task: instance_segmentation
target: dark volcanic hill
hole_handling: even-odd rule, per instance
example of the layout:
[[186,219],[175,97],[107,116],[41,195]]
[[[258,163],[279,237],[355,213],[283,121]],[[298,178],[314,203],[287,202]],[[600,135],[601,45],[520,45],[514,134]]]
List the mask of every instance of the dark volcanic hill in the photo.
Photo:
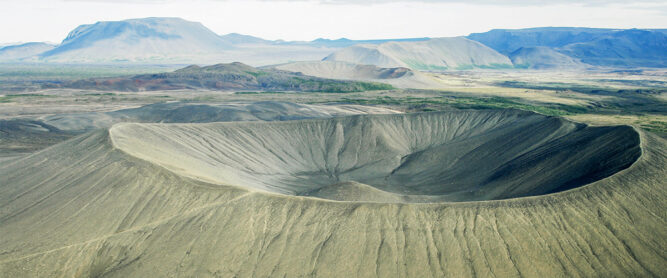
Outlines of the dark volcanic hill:
[[78,80],[57,84],[45,84],[44,88],[66,88],[121,91],[145,91],[191,89],[226,90],[237,90],[246,91],[250,90],[273,91],[332,92],[336,93],[391,89],[390,85],[379,83],[337,80],[321,78],[285,71],[273,69],[259,69],[237,62],[227,64],[219,64],[201,67],[194,65],[171,72],[139,75],[128,77]]

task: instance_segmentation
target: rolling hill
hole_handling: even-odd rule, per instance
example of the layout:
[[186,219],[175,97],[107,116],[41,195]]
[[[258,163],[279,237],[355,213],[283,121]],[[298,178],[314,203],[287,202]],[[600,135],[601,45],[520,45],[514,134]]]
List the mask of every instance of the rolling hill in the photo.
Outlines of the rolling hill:
[[273,69],[258,69],[238,62],[227,64],[219,64],[201,67],[194,65],[171,72],[139,75],[127,77],[90,79],[67,81],[60,83],[45,84],[43,88],[66,88],[121,91],[143,91],[193,89],[222,90],[233,90],[246,91],[250,90],[271,91],[296,91],[341,93],[374,90],[381,90],[392,89],[390,85],[378,83],[338,80],[314,77],[301,74]]
[[395,67],[406,67],[416,70],[433,70],[487,68],[506,68],[512,66],[511,61],[506,57],[480,43],[461,37],[453,38],[440,38],[414,42],[389,42],[376,45],[355,45],[336,52],[326,57],[324,61],[336,61],[372,65],[388,68]]
[[344,62],[332,61],[313,61],[309,62],[297,62],[279,65],[274,67],[277,69],[294,72],[298,72],[306,75],[332,79],[351,80],[366,81],[386,83],[399,88],[434,88],[439,86],[438,82],[419,72],[404,67],[390,68],[383,68],[371,65],[361,65]]

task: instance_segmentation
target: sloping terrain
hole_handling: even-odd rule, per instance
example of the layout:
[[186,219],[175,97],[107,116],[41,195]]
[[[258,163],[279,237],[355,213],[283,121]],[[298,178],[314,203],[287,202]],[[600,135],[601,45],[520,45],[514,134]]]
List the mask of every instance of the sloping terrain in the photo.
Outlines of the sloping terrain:
[[268,40],[267,40],[257,37],[235,33],[230,33],[228,34],[222,35],[220,36],[224,41],[233,45],[239,45],[260,44],[269,44],[273,42]]
[[98,112],[63,114],[48,116],[38,119],[43,123],[64,131],[83,132],[101,128],[108,128],[117,123],[124,122],[157,123],[195,123],[241,121],[279,121],[342,116],[360,114],[391,114],[400,112],[384,108],[356,105],[332,105],[298,104],[286,102],[268,101],[260,101],[256,102],[228,102],[219,104],[198,102],[171,102],[150,104],[137,108],[123,109],[110,112]]
[[511,62],[507,57],[480,43],[460,37],[440,38],[414,42],[390,42],[377,45],[371,45],[365,44],[352,46],[335,52],[323,59],[329,61],[339,61],[357,64],[365,64],[388,68],[397,67],[406,67],[417,70],[471,69],[477,67],[486,68],[511,67]]
[[[177,126],[154,124],[126,124],[114,126],[111,130],[111,137],[116,146],[137,157],[154,162],[183,175],[195,177],[216,183],[234,185],[278,193],[298,195],[342,182],[357,182],[367,184],[384,191],[408,195],[432,195],[447,201],[489,200],[546,194],[576,187],[610,175],[630,165],[639,156],[638,137],[630,127],[586,127],[555,118],[550,118],[528,112],[509,110],[505,112],[479,112],[475,111],[374,117],[354,117],[279,123],[236,123]],[[552,169],[547,173],[541,169]]]
[[4,62],[11,61],[18,61],[24,58],[30,57],[50,50],[56,47],[55,45],[39,42],[33,42],[16,45],[11,45],[3,47],[0,47],[0,61]]
[[223,104],[200,103],[194,102],[173,102],[150,104],[141,107],[105,112],[68,113],[31,118],[0,119],[0,159],[23,155],[40,150],[86,132],[96,129],[106,129],[117,123],[126,122],[159,123],[191,123],[214,122],[243,121],[278,121],[341,116],[360,114],[385,114],[400,113],[393,110],[377,107],[354,105],[312,105],[270,101],[258,102],[227,102]]
[[[641,140],[625,147],[608,144],[600,147],[599,153],[615,148],[628,151],[641,146],[641,155],[628,168],[578,188],[555,194],[495,201],[427,204],[369,202],[343,202],[262,192],[181,175],[178,169],[169,170],[154,163],[170,162],[152,154],[141,159],[134,156],[140,149],[118,143],[119,135],[140,142],[132,133],[141,129],[156,131],[168,129],[202,131],[196,147],[208,145],[223,147],[219,137],[211,137],[230,128],[251,130],[254,125],[237,124],[174,125],[121,125],[109,131],[99,131],[81,136],[25,158],[0,165],[0,261],[0,273],[9,276],[159,277],[170,276],[188,277],[309,276],[419,277],[466,276],[590,277],[665,276],[667,237],[665,209],[666,141],[653,135],[621,127],[595,128],[575,125],[579,131],[609,131],[600,139],[614,140],[628,136]],[[394,126],[417,124],[430,128],[420,130],[426,135],[435,134],[447,125],[451,135],[466,133],[458,127],[431,121],[447,114],[423,114],[403,116],[367,116],[328,121],[350,127],[356,123],[371,122]],[[459,114],[461,128],[471,124],[469,117],[500,115],[497,122],[506,116],[521,122],[519,115],[552,123],[559,120],[523,113],[511,112],[467,112]],[[319,133],[313,124],[326,122],[309,120],[284,124],[283,133]],[[260,143],[262,129],[236,140]],[[166,134],[156,145],[178,141],[180,134]],[[575,160],[587,160],[590,153],[573,151],[570,156]],[[366,186],[350,182],[339,185],[367,192]],[[360,139],[353,132],[343,134],[351,146]],[[280,156],[289,164],[307,163],[285,154]],[[564,162],[539,170],[550,173],[568,164]],[[312,137],[311,150],[324,149],[316,137]],[[564,133],[596,140],[565,128]],[[263,163],[248,156],[244,164]],[[342,155],[341,165],[355,160]],[[508,150],[512,147],[498,144],[496,150]],[[206,154],[182,152],[193,158]],[[251,148],[236,150],[239,157]],[[529,131],[541,133],[541,129],[534,125]],[[361,125],[356,134],[365,134]],[[372,158],[366,151],[358,153]],[[307,149],[301,155],[310,156]],[[208,162],[215,158],[203,157]],[[187,135],[183,140],[192,142]]]
[[227,90],[240,90],[285,91],[330,92],[334,93],[355,92],[371,90],[384,90],[393,88],[389,84],[327,79],[298,74],[291,72],[272,69],[258,69],[238,62],[227,64],[219,64],[201,67],[194,65],[171,72],[139,75],[128,77],[89,79],[53,83],[44,85],[45,88],[66,88],[121,91],[144,91],[190,89]]
[[69,132],[61,130],[56,127],[38,120],[16,119],[0,119],[0,158],[22,154],[36,151],[70,138],[76,135]]
[[511,53],[509,56],[514,66],[519,68],[542,69],[583,69],[586,65],[575,59],[547,47],[522,47]]
[[591,41],[566,45],[560,49],[561,52],[575,58],[581,59],[584,63],[595,65],[617,67],[657,67],[662,68],[667,67],[667,35],[661,32],[638,30],[632,30],[615,32],[607,36],[601,37]]
[[386,83],[399,88],[435,88],[442,85],[433,79],[426,76],[417,71],[402,67],[394,68],[383,68],[371,65],[361,65],[344,62],[330,61],[312,61],[310,62],[296,62],[275,66],[277,69],[294,72],[299,72],[305,75],[334,79],[368,81]]
[[496,29],[481,33],[472,33],[466,38],[477,41],[501,53],[508,55],[520,48],[525,47],[530,47],[543,46],[551,48],[556,48],[575,43],[588,42],[597,38],[613,33],[616,29],[589,28],[571,27],[542,27],[538,28],[512,29]]

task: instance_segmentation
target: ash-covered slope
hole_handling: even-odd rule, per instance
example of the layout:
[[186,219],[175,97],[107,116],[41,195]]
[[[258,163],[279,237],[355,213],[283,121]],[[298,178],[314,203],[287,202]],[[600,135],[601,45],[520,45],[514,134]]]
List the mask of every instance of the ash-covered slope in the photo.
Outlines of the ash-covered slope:
[[484,68],[511,67],[511,62],[507,57],[480,43],[461,37],[440,38],[414,42],[389,42],[377,45],[355,45],[333,53],[324,59],[328,61],[339,61],[360,64],[374,65],[387,68],[398,67],[406,67],[416,70],[432,70]]
[[37,151],[87,132],[97,129],[108,129],[114,124],[124,122],[159,123],[190,123],[244,121],[279,121],[331,117],[362,114],[392,114],[401,112],[379,107],[355,105],[332,105],[300,104],[272,101],[260,101],[258,102],[227,102],[219,104],[196,102],[171,102],[151,104],[137,108],[125,109],[107,112],[90,112],[50,115],[35,119],[17,118],[19,119],[0,120],[0,160],[9,159]]
[[73,137],[73,134],[62,130],[52,125],[37,120],[17,119],[0,119],[0,158],[13,156],[36,151]]
[[143,91],[193,89],[220,90],[239,90],[243,91],[254,90],[325,92],[354,92],[372,90],[381,90],[392,89],[391,85],[379,83],[338,80],[321,78],[285,71],[273,69],[258,69],[238,62],[226,64],[219,64],[201,67],[194,65],[171,72],[139,75],[128,77],[92,79],[77,80],[43,85],[47,88],[67,88],[120,91]]
[[279,65],[274,67],[277,69],[294,72],[299,72],[305,75],[327,78],[347,80],[353,80],[377,82],[386,83],[399,88],[433,88],[441,85],[435,80],[417,71],[402,67],[392,68],[384,68],[372,65],[362,65],[345,62],[331,61],[312,61],[310,62],[297,62]]
[[111,136],[116,146],[133,155],[173,170],[178,173],[218,183],[245,187],[279,193],[299,195],[334,184],[353,181],[370,185],[383,191],[406,195],[430,195],[438,200],[463,201],[501,199],[545,194],[577,187],[608,176],[629,166],[640,154],[638,137],[631,127],[589,127],[531,113],[511,110],[500,112],[459,112],[407,115],[393,115],[370,117],[353,117],[278,123],[216,123],[200,125],[121,124],[111,128]]
[[137,108],[124,109],[108,112],[98,112],[63,114],[43,117],[37,122],[41,125],[51,126],[56,130],[81,133],[95,129],[109,128],[114,124],[122,122],[161,123],[193,123],[243,121],[279,121],[342,116],[360,114],[392,114],[401,112],[379,107],[355,105],[333,105],[299,104],[287,102],[269,101],[259,101],[257,102],[227,102],[223,103],[187,102],[171,102],[150,104]]
[[[76,138],[20,160],[0,164],[0,255],[0,272],[7,276],[51,277],[55,276],[120,277],[311,276],[417,277],[444,276],[468,277],[472,276],[575,277],[608,276],[665,277],[667,222],[665,217],[667,142],[653,135],[622,128],[605,128],[641,137],[641,155],[629,168],[577,189],[549,195],[498,201],[430,204],[400,204],[357,202],[336,202],[313,198],[263,193],[185,177],[127,153],[125,147],[119,147],[106,131],[99,131]],[[206,127],[198,125],[168,125],[173,128],[214,130],[220,127],[213,124]],[[430,115],[404,117],[406,122],[428,124]],[[199,145],[213,144],[217,138],[201,135]],[[547,174],[567,164],[559,164],[540,169]],[[358,122],[394,117],[355,117]],[[366,188],[349,182],[345,187]],[[320,132],[303,126],[303,132]],[[249,157],[244,163],[261,163]],[[312,148],[321,148],[313,137]],[[164,140],[177,140],[174,133]],[[435,134],[436,128],[422,132]],[[248,134],[251,141],[258,134]],[[361,138],[350,137],[350,143]],[[611,149],[601,146],[600,152]],[[140,128],[126,125],[121,128]]]

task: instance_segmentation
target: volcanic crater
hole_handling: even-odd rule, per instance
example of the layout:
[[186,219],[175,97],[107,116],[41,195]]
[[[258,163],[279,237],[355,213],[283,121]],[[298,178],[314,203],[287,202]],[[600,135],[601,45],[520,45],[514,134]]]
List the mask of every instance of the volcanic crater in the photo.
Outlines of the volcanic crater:
[[241,187],[249,190],[343,201],[414,203],[483,201],[543,195],[573,189],[605,178],[632,165],[641,155],[639,134],[629,126],[595,127],[530,112],[511,110],[494,111],[488,110],[386,115],[366,115],[337,118],[280,122],[252,122],[185,124],[149,124],[127,123],[114,126],[110,132],[114,145],[129,154],[162,166],[177,173],[223,186]]

